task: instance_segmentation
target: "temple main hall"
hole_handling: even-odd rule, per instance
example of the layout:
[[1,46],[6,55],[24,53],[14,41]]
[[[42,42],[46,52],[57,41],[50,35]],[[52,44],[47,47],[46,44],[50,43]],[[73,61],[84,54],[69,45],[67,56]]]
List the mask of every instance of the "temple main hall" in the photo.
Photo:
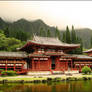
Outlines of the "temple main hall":
[[91,68],[92,68],[92,58],[91,56],[83,55],[69,54],[67,53],[75,49],[80,47],[80,44],[69,44],[61,42],[58,38],[50,37],[46,37],[34,36],[32,40],[27,41],[25,45],[19,48],[17,52],[0,52],[0,69],[3,69],[7,71],[7,70],[11,70],[15,71],[19,74],[26,73],[32,71],[48,71],[52,73],[54,73],[56,71],[60,71],[64,73],[66,71],[77,71],[81,72],[81,70],[83,66],[87,66]]

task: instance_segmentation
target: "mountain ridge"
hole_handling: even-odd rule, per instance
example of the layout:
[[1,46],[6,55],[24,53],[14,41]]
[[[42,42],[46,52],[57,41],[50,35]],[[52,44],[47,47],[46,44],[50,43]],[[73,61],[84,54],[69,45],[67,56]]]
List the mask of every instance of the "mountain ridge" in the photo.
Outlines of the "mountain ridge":
[[[26,32],[30,35],[34,34],[35,32],[38,36],[40,33],[41,27],[45,33],[46,32],[48,31],[46,30],[50,30],[52,37],[56,35],[55,34],[56,27],[50,26],[46,24],[43,20],[39,19],[32,21],[27,20],[23,18],[22,18],[18,20],[13,22],[9,22],[8,20],[8,22],[4,20],[1,18],[0,19],[0,29],[4,30],[7,26],[8,26],[11,33],[14,31],[18,31],[22,30],[20,31]],[[92,29],[88,28],[77,28],[79,29],[75,29],[77,36],[80,36],[78,37],[82,38],[84,47],[86,48],[90,48],[90,39],[92,35]],[[62,35],[65,30],[59,30],[61,34],[61,37]]]

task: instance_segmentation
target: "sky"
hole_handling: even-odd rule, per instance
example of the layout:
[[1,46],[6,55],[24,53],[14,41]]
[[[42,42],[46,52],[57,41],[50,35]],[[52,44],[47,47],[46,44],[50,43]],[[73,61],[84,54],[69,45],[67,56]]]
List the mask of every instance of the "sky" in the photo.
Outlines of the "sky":
[[15,21],[21,18],[24,18],[30,21],[35,21],[33,20],[41,19],[47,24],[51,26],[56,26],[60,29],[66,29],[64,28],[68,25],[71,29],[71,27],[73,24],[75,28],[91,28],[92,30],[92,1],[0,1],[0,17],[1,17],[5,20],[11,21]]

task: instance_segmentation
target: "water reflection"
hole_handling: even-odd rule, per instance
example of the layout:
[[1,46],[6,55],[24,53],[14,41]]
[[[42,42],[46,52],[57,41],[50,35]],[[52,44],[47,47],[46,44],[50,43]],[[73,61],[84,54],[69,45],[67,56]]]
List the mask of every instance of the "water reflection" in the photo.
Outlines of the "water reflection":
[[53,83],[49,83],[41,84],[42,83],[38,84],[0,84],[0,92],[92,92],[92,80],[88,81],[78,81],[64,82]]

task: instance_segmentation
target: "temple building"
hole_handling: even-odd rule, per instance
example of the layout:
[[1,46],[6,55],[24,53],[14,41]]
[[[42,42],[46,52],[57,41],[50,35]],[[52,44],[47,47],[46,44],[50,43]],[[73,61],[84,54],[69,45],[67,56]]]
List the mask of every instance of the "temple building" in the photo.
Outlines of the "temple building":
[[92,57],[92,49],[90,49],[83,52],[87,54],[89,54],[87,55]]
[[0,69],[7,70],[5,71],[10,70],[16,71],[18,74],[25,73],[27,72],[26,68],[27,70],[27,61],[26,63],[27,58],[28,58],[26,53],[24,52],[0,52]]
[[23,46],[24,47],[18,48],[18,52],[0,52],[0,69],[3,69],[7,71],[8,70],[13,70],[17,72],[19,74],[26,73],[32,71],[48,71],[52,73],[56,71],[60,71],[64,72],[69,70],[71,71],[76,70],[80,72],[81,72],[82,67],[84,66],[88,66],[92,68],[92,57],[85,55],[81,55],[67,54],[68,51],[71,51],[75,49],[80,47],[80,44],[69,44],[61,42],[58,38],[48,37],[43,37],[35,36],[34,35],[33,40],[26,41],[28,42]]
[[66,54],[67,52],[80,47],[80,45],[78,44],[69,44],[61,42],[58,38],[44,37],[42,37],[34,36],[33,40],[29,40],[24,46],[19,49],[19,50],[24,51],[25,51],[30,54],[28,56],[29,60],[27,61],[28,65],[28,70],[31,71],[49,71],[53,72],[54,71],[67,71],[68,69],[72,69],[73,67],[72,58],[67,58],[65,57],[70,55]]

